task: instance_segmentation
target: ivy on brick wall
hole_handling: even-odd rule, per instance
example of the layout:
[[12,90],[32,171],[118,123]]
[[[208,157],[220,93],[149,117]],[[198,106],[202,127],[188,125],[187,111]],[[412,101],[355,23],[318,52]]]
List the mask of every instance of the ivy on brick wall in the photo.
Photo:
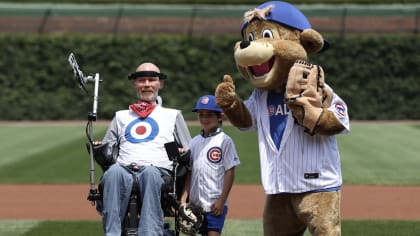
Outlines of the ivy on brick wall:
[[[155,35],[151,36],[137,35],[124,36],[100,35],[1,35],[0,40],[0,84],[0,120],[56,120],[85,119],[92,108],[93,83],[87,85],[88,93],[83,92],[78,86],[67,59],[70,53],[74,51],[82,71],[86,74],[99,73],[102,80],[100,85],[98,119],[111,119],[116,110],[125,109],[136,100],[135,94],[127,75],[135,70],[138,64],[147,61],[155,62],[169,78],[165,82],[165,86],[161,92],[165,106],[181,109],[187,119],[196,119],[191,110],[196,99],[203,94],[212,93],[224,74],[231,74],[235,81],[238,93],[244,99],[250,95],[252,88],[237,72],[232,55],[234,43],[240,38],[233,36],[192,36]],[[332,45],[329,51],[311,57],[311,62],[321,64],[325,71],[327,83],[347,102],[351,119],[373,120],[378,119],[420,119],[420,96],[416,96],[420,90],[420,36],[392,36],[371,35],[367,36],[347,36],[343,38],[336,36],[327,36]]]

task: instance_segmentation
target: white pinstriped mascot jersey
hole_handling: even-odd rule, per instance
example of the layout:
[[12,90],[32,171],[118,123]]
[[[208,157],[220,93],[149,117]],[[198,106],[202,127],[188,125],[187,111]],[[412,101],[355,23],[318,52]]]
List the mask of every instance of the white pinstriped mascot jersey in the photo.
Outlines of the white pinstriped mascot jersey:
[[[140,165],[152,165],[172,170],[172,163],[169,159],[163,144],[169,142],[174,141],[174,134],[178,134],[184,132],[181,130],[175,131],[176,128],[182,128],[184,125],[177,127],[177,122],[184,122],[182,115],[179,110],[164,108],[161,106],[156,106],[151,114],[147,118],[143,119],[131,110],[123,110],[116,112],[115,116],[103,141],[112,143],[119,142],[119,153],[117,162],[123,165],[128,165],[134,162]],[[181,139],[181,143],[185,148],[189,148],[189,134],[187,131],[188,137]],[[137,144],[142,143],[142,145]]]
[[[219,129],[215,133],[215,135],[211,135],[208,137],[203,137],[202,135],[198,135],[193,138],[190,145],[191,155],[191,163],[192,167],[190,191],[189,196],[189,201],[194,204],[201,206],[207,212],[211,211],[210,207],[220,196],[223,190],[225,171],[226,171],[240,164],[240,162],[234,143],[230,137]],[[228,205],[227,200],[224,206]]]
[[[316,135],[312,136],[304,132],[304,128],[295,123],[291,111],[287,115],[287,120],[280,143],[279,148],[277,148],[270,134],[270,120],[267,105],[268,92],[260,89],[254,89],[254,91],[245,103],[251,114],[253,121],[253,126],[247,129],[256,129],[258,133],[258,137],[262,184],[266,194],[289,193],[300,193],[331,188],[340,187],[342,183],[340,157],[335,136],[330,136]],[[347,107],[343,100],[334,93],[331,105],[328,109],[333,112],[345,128],[342,133],[349,133],[349,119],[347,111]]]

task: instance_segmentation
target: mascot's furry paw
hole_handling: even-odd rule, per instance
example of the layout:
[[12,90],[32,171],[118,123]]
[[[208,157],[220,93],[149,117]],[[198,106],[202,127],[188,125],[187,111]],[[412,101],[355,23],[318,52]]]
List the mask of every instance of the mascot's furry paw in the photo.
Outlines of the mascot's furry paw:
[[240,128],[246,128],[252,126],[252,119],[250,114],[248,110],[243,102],[237,95],[235,91],[235,86],[232,79],[230,75],[224,75],[224,81],[217,86],[215,93],[216,101],[217,105],[221,107],[223,111],[233,125]]
[[223,82],[218,85],[215,92],[216,101],[217,105],[221,107],[222,108],[228,108],[232,107],[236,100],[235,86],[233,82],[233,80],[230,75],[224,75]]

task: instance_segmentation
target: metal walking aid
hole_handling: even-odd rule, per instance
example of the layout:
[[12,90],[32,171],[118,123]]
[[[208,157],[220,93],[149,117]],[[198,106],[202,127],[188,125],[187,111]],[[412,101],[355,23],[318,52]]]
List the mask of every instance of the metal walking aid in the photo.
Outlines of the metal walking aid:
[[95,75],[84,76],[83,72],[80,69],[75,56],[73,53],[70,53],[68,60],[73,70],[74,76],[76,79],[80,88],[85,92],[88,93],[86,87],[86,83],[93,81],[94,85],[93,104],[92,111],[88,113],[88,121],[86,127],[86,133],[88,140],[88,144],[90,159],[90,188],[87,200],[91,201],[92,205],[95,205],[95,202],[100,199],[100,194],[95,184],[95,164],[93,148],[93,124],[97,119],[98,99],[100,78],[99,73],[95,73]]

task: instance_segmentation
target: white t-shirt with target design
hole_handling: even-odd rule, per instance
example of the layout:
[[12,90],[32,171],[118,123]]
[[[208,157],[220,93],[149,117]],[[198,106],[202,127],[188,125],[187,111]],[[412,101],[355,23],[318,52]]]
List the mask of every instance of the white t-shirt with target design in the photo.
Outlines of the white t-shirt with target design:
[[186,134],[181,134],[187,127],[179,110],[164,108],[158,105],[147,118],[141,118],[131,110],[123,110],[116,112],[115,116],[102,142],[112,144],[117,142],[119,145],[119,150],[117,162],[123,165],[129,165],[136,162],[139,165],[152,165],[172,170],[172,163],[169,159],[164,146],[165,143],[174,141],[174,136],[180,136],[183,147],[188,148],[190,139],[189,132],[185,131]]

